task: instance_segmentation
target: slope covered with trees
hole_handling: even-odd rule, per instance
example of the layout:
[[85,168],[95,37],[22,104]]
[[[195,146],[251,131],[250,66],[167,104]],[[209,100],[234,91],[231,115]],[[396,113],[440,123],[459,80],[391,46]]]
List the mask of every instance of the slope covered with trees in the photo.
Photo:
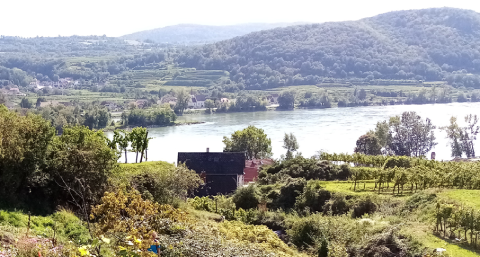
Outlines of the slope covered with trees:
[[160,43],[182,44],[187,45],[207,43],[211,43],[219,41],[233,38],[238,36],[242,36],[255,31],[265,30],[292,25],[295,23],[251,23],[249,24],[244,24],[225,26],[215,26],[192,24],[181,24],[132,33],[121,37],[121,38],[135,40],[139,40],[143,41],[148,40]]
[[356,82],[370,82],[374,80],[424,80],[433,81],[446,79],[455,86],[460,86],[480,88],[480,44],[480,14],[472,11],[451,8],[428,9],[392,12],[356,21],[301,25],[256,32],[243,36],[209,45],[190,49],[180,54],[177,59],[178,63],[184,66],[200,69],[221,69],[229,71],[231,80],[241,88],[260,89],[288,85],[316,84],[328,79],[345,79]]

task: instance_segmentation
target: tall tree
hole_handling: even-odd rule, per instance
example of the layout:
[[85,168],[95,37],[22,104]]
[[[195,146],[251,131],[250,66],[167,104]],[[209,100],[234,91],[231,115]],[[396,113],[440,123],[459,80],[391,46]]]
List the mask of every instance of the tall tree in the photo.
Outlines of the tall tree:
[[256,128],[255,126],[249,126],[243,130],[235,131],[231,136],[231,138],[224,136],[223,141],[225,145],[224,152],[245,152],[248,159],[258,159],[267,158],[272,155],[271,150],[271,139],[268,138],[263,129]]
[[127,163],[127,149],[130,141],[128,132],[124,130],[115,130],[114,133],[113,141],[119,146],[121,152],[122,151],[123,151],[125,156],[125,163]]
[[293,158],[293,152],[295,152],[298,150],[299,146],[299,145],[295,136],[291,133],[289,134],[285,133],[284,138],[284,143],[283,148],[287,149],[286,158],[286,159],[290,159]]
[[391,117],[389,122],[390,132],[390,141],[387,147],[397,155],[406,156],[412,156],[419,157],[423,156],[428,152],[436,145],[434,131],[435,127],[427,117],[424,122],[420,116],[413,112],[404,112],[401,117],[399,116]]
[[54,193],[58,194],[58,200],[64,204],[71,203],[82,210],[82,214],[88,218],[89,208],[98,201],[105,191],[108,185],[108,181],[112,170],[117,164],[118,157],[117,152],[108,145],[108,140],[102,131],[93,131],[83,126],[77,126],[75,127],[65,127],[62,135],[55,138],[48,156],[48,165],[50,176],[54,182],[52,186]]
[[382,150],[381,152],[382,147],[379,142],[380,140],[376,137],[374,131],[370,131],[363,135],[357,140],[355,149],[354,150],[355,153],[362,153],[368,155],[382,155]]
[[464,127],[460,127],[457,122],[457,117],[451,117],[450,121],[450,125],[440,128],[447,133],[447,137],[450,141],[450,144],[452,153],[452,157],[461,157],[464,152],[467,158],[475,157],[474,142],[479,132],[480,128],[477,124],[478,124],[478,116],[469,114],[465,118],[465,122],[468,124]]
[[[45,167],[47,160],[46,156],[55,134],[55,129],[51,126],[49,122],[37,115],[30,114],[22,116],[15,112],[10,111],[4,106],[0,104],[0,201],[7,203],[17,203],[21,201],[22,197],[26,196],[25,191],[32,190],[38,182],[45,181],[35,179],[41,169]],[[34,190],[34,196],[40,196]]]
[[295,104],[295,92],[293,91],[285,91],[287,92],[283,92],[278,98],[279,107],[281,108],[288,109],[293,109]]
[[183,88],[176,92],[177,101],[175,106],[174,109],[176,113],[183,114],[184,110],[188,108],[188,103],[190,99],[190,94]]
[[21,108],[25,108],[29,109],[32,108],[32,104],[27,98],[23,98],[20,103]]
[[454,157],[461,157],[463,152],[462,145],[461,146],[462,131],[458,124],[457,123],[457,118],[455,117],[451,117],[450,120],[450,124],[451,125],[440,128],[447,133],[447,137],[450,141],[451,151],[451,156]]

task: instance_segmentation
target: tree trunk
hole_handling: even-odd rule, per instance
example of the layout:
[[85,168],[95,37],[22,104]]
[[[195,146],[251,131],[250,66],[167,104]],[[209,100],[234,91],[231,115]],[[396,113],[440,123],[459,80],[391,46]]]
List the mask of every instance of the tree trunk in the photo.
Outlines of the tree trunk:
[[141,153],[140,163],[142,163],[143,160],[144,150],[142,150]]
[[136,163],[138,163],[138,150],[136,153]]
[[125,147],[125,163],[127,163],[127,150]]

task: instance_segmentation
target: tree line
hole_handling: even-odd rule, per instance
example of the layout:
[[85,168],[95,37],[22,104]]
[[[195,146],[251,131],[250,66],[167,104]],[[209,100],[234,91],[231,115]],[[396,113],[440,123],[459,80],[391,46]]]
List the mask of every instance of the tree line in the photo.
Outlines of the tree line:
[[176,62],[185,67],[194,67],[198,69],[225,70],[230,71],[230,78],[239,88],[252,89],[260,89],[296,85],[315,85],[330,78],[345,79],[362,79],[367,82],[377,79],[404,80],[406,79],[436,81],[448,78],[456,86],[480,88],[480,84],[477,75],[469,77],[468,73],[478,74],[480,70],[480,51],[473,42],[480,42],[477,33],[480,29],[480,20],[477,12],[450,8],[429,9],[393,12],[357,21],[302,25],[257,32],[209,45],[186,49],[176,57]]

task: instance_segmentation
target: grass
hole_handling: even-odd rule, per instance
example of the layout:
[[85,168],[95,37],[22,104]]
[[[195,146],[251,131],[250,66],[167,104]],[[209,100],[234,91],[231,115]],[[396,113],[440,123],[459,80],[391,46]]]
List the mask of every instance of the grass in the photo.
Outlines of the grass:
[[422,223],[411,223],[410,226],[402,228],[402,233],[413,236],[417,240],[424,246],[432,249],[441,248],[446,249],[447,256],[456,257],[469,257],[480,256],[477,252],[472,251],[462,246],[435,236],[432,232],[432,228]]
[[[353,189],[354,185],[352,181],[322,181],[321,184],[326,190],[335,193],[341,193],[347,195],[363,195],[374,194],[378,195],[378,188],[374,192],[375,186],[375,182],[371,181],[363,181],[357,182],[356,188],[355,192]],[[396,194],[395,197],[405,197],[413,194],[410,192],[408,187],[404,187],[404,193],[399,195]],[[393,187],[392,189],[393,184],[390,184],[389,190],[382,190],[381,195],[387,195],[392,196]]]
[[452,200],[462,205],[478,210],[480,210],[480,190],[476,190],[456,189],[446,189],[441,191],[438,195],[441,199],[448,201],[452,201]]

